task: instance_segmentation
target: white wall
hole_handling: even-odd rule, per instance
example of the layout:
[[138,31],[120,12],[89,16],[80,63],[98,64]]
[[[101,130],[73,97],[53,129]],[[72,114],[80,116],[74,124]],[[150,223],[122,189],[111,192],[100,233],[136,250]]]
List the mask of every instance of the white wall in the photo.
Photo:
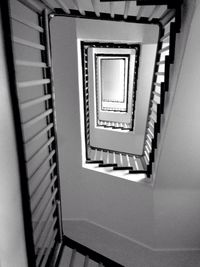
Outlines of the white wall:
[[[27,267],[26,250],[24,236],[24,230],[22,216],[21,195],[20,188],[18,164],[15,141],[13,120],[9,92],[5,61],[2,34],[2,25],[0,25],[0,83],[1,87],[0,94],[0,123],[1,127],[0,134],[0,168],[1,172],[0,181],[0,267]],[[1,24],[1,17],[0,22]]]
[[76,30],[77,28],[77,34],[78,38],[83,39],[90,39],[91,37],[95,40],[103,40],[124,41],[132,43],[135,41],[136,43],[141,42],[144,44],[148,44],[152,43],[154,44],[157,37],[157,31],[155,31],[155,25],[135,24],[123,22],[118,22],[100,21],[100,22],[95,20],[91,22],[90,20],[84,19],[77,19]]
[[[199,49],[200,39],[199,31],[200,23],[200,2],[196,0],[196,6],[184,54],[182,65],[180,69],[180,73],[174,72],[178,77],[178,81],[176,85],[175,93],[167,127],[166,134],[163,143],[160,160],[158,166],[157,174],[154,192],[155,232],[155,247],[178,248],[200,248],[200,229],[199,225],[200,217],[200,145],[200,103],[199,105],[200,93],[199,85],[200,83],[200,53]],[[183,24],[182,31],[187,31],[190,25],[187,16],[192,14],[188,11],[194,7],[195,1],[189,1],[185,5],[185,13],[183,16]],[[177,60],[180,55],[185,36],[181,33],[178,37],[176,54]]]

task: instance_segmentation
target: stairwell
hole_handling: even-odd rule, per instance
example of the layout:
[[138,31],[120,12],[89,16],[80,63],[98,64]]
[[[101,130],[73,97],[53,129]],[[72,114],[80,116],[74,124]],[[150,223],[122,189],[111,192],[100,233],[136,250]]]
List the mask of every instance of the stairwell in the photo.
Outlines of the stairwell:
[[[155,149],[157,148],[157,136],[160,132],[160,124],[161,116],[164,112],[164,100],[169,88],[169,75],[170,67],[173,63],[174,59],[176,36],[176,32],[180,32],[180,16],[179,11],[168,14],[160,18],[162,25],[160,30],[155,63],[153,83],[151,95],[151,99],[145,138],[143,156],[134,155],[134,147],[132,154],[128,154],[122,151],[108,150],[97,147],[96,149],[91,143],[90,131],[92,132],[90,125],[90,118],[91,120],[90,112],[94,112],[90,107],[88,94],[91,94],[92,86],[88,81],[88,68],[83,72],[85,87],[85,112],[85,123],[86,121],[85,127],[86,163],[85,168],[89,163],[88,167],[90,168],[91,164],[99,164],[100,168],[113,168],[113,171],[121,171],[122,170],[126,171],[122,177],[126,177],[128,179],[129,174],[143,174],[141,181],[151,177],[152,167],[154,160]],[[88,65],[87,56],[87,50],[85,50],[84,54],[86,58],[83,57],[84,63],[83,68]],[[114,138],[114,133],[111,132],[110,136],[106,137],[110,139]],[[128,135],[124,134],[124,143]],[[94,170],[98,169],[96,165],[93,169]],[[112,170],[109,169],[110,174],[112,174]],[[113,173],[114,176],[116,172]]]
[[[72,10],[70,16],[80,16],[80,20],[61,18],[69,12],[66,4],[57,0],[57,4],[62,7],[62,10],[55,8],[58,18],[54,18],[50,24],[52,36],[53,69],[56,80],[52,83],[51,58],[48,48],[48,17],[47,10],[42,12],[41,21],[33,11],[24,12],[26,19],[18,17],[21,9],[12,9],[13,31],[18,34],[12,38],[15,54],[28,57],[22,60],[15,58],[15,74],[13,66],[10,34],[5,35],[7,44],[6,53],[10,52],[8,63],[11,88],[18,91],[18,95],[11,91],[18,106],[15,106],[15,126],[22,130],[17,132],[17,146],[21,145],[22,152],[19,161],[21,179],[22,197],[28,266],[57,266],[61,256],[61,266],[125,266],[172,267],[199,266],[199,233],[198,229],[199,213],[199,171],[197,167],[200,149],[198,145],[199,128],[197,123],[199,107],[196,86],[199,81],[198,67],[200,63],[198,49],[199,38],[198,31],[199,3],[195,1],[183,1],[182,18],[180,22],[180,12],[174,21],[175,10],[166,11],[161,17],[164,27],[159,39],[157,57],[150,104],[144,152],[142,157],[129,153],[90,146],[86,135],[86,146],[81,141],[81,133],[85,127],[87,135],[90,131],[79,121],[83,114],[79,109],[78,74],[79,59],[76,49],[78,33],[77,25],[85,14],[98,17],[100,14],[95,4],[93,13],[85,12],[78,4],[78,10]],[[21,0],[19,2],[39,13],[46,7],[51,11],[55,9],[46,0],[40,2]],[[44,51],[37,54],[42,62],[33,62],[27,59],[30,55],[26,47]],[[31,34],[17,26],[19,22],[40,34]],[[129,20],[129,3],[125,5],[123,18]],[[122,17],[114,14],[112,5],[110,5],[110,17],[120,21]],[[26,68],[43,68],[42,73],[28,72]],[[56,91],[57,115],[55,118],[53,85]],[[138,10],[137,19],[141,18],[145,9],[142,5]],[[30,87],[38,88],[37,95],[32,95],[37,90],[32,90],[31,96],[27,93]],[[148,20],[152,20],[153,16],[158,9],[154,6]],[[30,23],[27,14],[31,14],[34,23]],[[58,151],[57,148],[56,123],[58,127]],[[45,152],[43,160],[38,155]],[[5,12],[4,19],[10,24]],[[62,194],[62,211],[61,206],[60,189]],[[101,18],[109,19],[104,13]],[[58,169],[58,152],[60,160]],[[42,219],[47,221],[46,227]],[[34,125],[41,126],[36,129]],[[86,161],[82,166],[82,160]]]
[[[100,172],[103,167],[98,167],[98,163],[92,167],[96,170],[80,169],[81,158],[80,151],[81,144],[77,142],[73,132],[74,140],[76,140],[73,144],[69,142],[59,151],[66,157],[64,150],[68,148],[72,152],[71,157],[63,162],[63,167],[69,159],[70,163],[62,170],[63,176],[68,169],[69,176],[62,181],[62,190],[66,193],[62,195],[67,206],[63,207],[66,216],[63,223],[67,226],[71,220],[77,223],[75,229],[80,225],[82,219],[92,221],[131,238],[132,239],[154,247],[152,240],[156,239],[157,246],[165,249],[164,236],[168,234],[164,227],[169,229],[164,220],[164,211],[169,209],[169,215],[172,222],[176,219],[170,213],[170,208],[167,204],[167,195],[170,191],[164,187],[165,182],[163,181],[162,190],[158,189],[161,185],[160,184],[153,175],[153,185],[150,186],[145,183],[133,183],[132,180],[119,179],[109,173],[114,171],[112,167],[106,167],[106,173]],[[176,35],[176,50],[174,63],[170,68],[170,75],[171,79],[169,92],[165,93],[166,101],[165,106],[166,116],[162,116],[161,127],[164,131],[165,136],[166,127],[166,123],[172,104],[172,100],[175,93],[178,69],[180,68],[189,31],[193,12],[194,4],[188,5],[184,2],[181,32]],[[62,137],[66,137],[65,132],[75,129],[76,134],[80,131],[79,116],[76,117],[76,122],[72,123],[68,118],[64,118],[61,114],[77,114],[78,99],[78,92],[74,92],[77,85],[77,81],[75,86],[71,84],[69,87],[73,92],[69,97],[68,102],[64,104],[64,94],[67,98],[67,92],[63,90],[66,83],[63,78],[62,85],[63,89],[58,96],[58,101],[63,103],[62,107],[57,108],[61,110],[58,114],[61,126],[61,121],[65,120],[67,126],[62,125]],[[170,167],[171,179],[166,175],[169,171],[164,166],[165,163],[162,159],[162,165],[166,173],[165,175],[159,167],[159,172],[157,179],[165,179],[174,180],[173,185],[177,180],[173,173],[173,168],[172,159],[175,163],[178,159],[172,158]],[[76,27],[72,22],[69,27],[69,19],[63,27],[68,32],[72,34]],[[163,143],[162,134],[158,136],[158,149],[156,154],[159,160],[160,151]],[[58,68],[59,61],[67,70],[67,61],[62,60],[60,56],[55,58],[54,62]],[[67,59],[71,62],[73,58],[78,58],[69,45],[70,57]],[[180,235],[189,236],[182,232],[182,230],[186,224],[186,219],[184,219],[180,228]],[[63,36],[56,34],[55,39],[62,40],[67,44],[70,39],[64,40]],[[62,27],[63,21],[57,17],[57,27]],[[163,232],[159,231],[158,237],[154,231],[156,227],[162,228]],[[107,151],[104,151],[103,155],[106,164],[107,160]],[[77,70],[77,65],[73,63],[74,65],[70,72]],[[154,218],[158,219],[158,226],[154,226]],[[159,219],[158,212],[163,214],[163,220]],[[161,199],[166,189],[166,200]],[[97,151],[98,161],[101,155],[100,150]],[[83,23],[82,28],[86,30],[88,25]],[[63,105],[70,105],[69,109],[65,110]],[[60,44],[55,50],[63,49]],[[82,33],[81,38],[86,37],[86,33]],[[172,239],[170,243],[167,248],[173,245]],[[159,235],[164,237],[161,242]],[[186,173],[183,178],[186,182]],[[109,155],[109,163],[111,163],[110,159],[111,153]],[[168,163],[171,156],[168,155]],[[122,158],[126,164],[126,158]],[[163,213],[161,207],[163,202]],[[54,34],[56,26],[51,25],[54,27]],[[93,151],[93,156],[95,156],[95,151]],[[75,181],[73,175],[77,177]],[[57,85],[60,84],[57,79]],[[158,168],[157,162],[155,168]],[[176,203],[174,194],[174,203]],[[156,214],[154,217],[153,210]],[[73,102],[73,106],[69,103]],[[67,125],[72,125],[68,128]],[[71,166],[74,166],[73,171]],[[142,180],[142,177],[137,180]],[[61,72],[59,75],[61,79]],[[72,73],[68,75],[71,77]]]

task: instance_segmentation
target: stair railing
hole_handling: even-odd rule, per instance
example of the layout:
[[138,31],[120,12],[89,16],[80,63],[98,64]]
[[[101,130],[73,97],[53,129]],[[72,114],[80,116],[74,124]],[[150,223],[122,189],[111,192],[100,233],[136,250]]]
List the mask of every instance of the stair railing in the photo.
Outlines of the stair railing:
[[[62,243],[62,238],[63,234],[62,229],[61,204],[58,159],[57,138],[55,116],[55,94],[53,84],[53,79],[51,69],[51,60],[48,23],[48,13],[44,6],[40,10],[40,5],[35,2],[10,0],[10,6],[11,12],[10,16],[11,30],[12,42],[10,48],[10,68],[15,70],[10,78],[15,84],[14,92],[15,96],[15,103],[18,107],[19,117],[19,123],[17,127],[21,129],[19,133],[22,142],[20,148],[23,152],[23,157],[20,159],[24,169],[24,173],[22,178],[26,184],[27,193],[24,197],[27,209],[25,216],[29,223],[29,232],[26,247],[29,252],[28,256],[29,266],[38,267],[36,266],[44,267],[48,265],[48,262],[52,255],[59,253]],[[21,10],[24,16],[20,17],[16,12]],[[24,193],[24,189],[22,189],[22,196]],[[25,231],[27,222],[26,220],[25,227]]]
[[169,89],[169,79],[170,65],[173,64],[174,60],[175,46],[176,34],[180,29],[180,9],[176,10],[173,10],[165,15],[161,20],[163,24],[163,29],[160,36],[158,46],[158,50],[155,69],[151,95],[149,113],[146,131],[145,143],[144,148],[144,158],[147,168],[147,174],[149,178],[152,173],[153,164],[155,159],[155,151],[157,147],[157,143],[158,135],[161,129],[161,116],[164,112],[164,104],[165,96]]

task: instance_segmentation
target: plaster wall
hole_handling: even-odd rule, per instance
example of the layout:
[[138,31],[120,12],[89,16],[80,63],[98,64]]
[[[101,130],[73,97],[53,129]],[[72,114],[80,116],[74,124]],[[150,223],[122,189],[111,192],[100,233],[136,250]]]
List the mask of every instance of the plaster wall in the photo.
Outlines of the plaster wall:
[[14,130],[13,119],[9,89],[4,50],[2,31],[1,16],[0,19],[0,84],[1,88],[0,93],[0,123],[1,127],[0,134],[0,168],[1,172],[0,181],[0,243],[0,267],[27,267],[26,249],[25,247],[24,230],[22,212],[20,184],[20,180],[18,166],[18,162],[16,150],[16,142],[14,134]]
[[[200,95],[199,85],[200,83],[200,55],[199,50],[200,38],[199,31],[200,23],[199,19],[200,15],[200,1],[184,1],[181,33],[177,36],[176,55],[175,62],[178,62],[183,53],[182,63],[178,68],[174,67],[173,74],[177,81],[175,85],[172,80],[170,91],[175,86],[174,96],[171,103],[172,107],[168,115],[167,130],[162,142],[162,149],[158,165],[154,191],[154,205],[155,247],[195,249],[200,247],[200,229],[199,225],[200,215],[200,169],[199,165],[200,153],[200,143],[199,139],[200,133],[200,121],[199,123],[200,107],[199,103]],[[186,42],[186,46],[182,45]]]

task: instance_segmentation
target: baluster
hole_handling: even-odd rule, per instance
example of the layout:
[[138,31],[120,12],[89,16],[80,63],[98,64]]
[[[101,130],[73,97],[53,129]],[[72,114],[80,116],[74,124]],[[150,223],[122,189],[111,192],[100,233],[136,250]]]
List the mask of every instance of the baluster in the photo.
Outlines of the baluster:
[[139,170],[139,168],[136,157],[134,155],[133,157],[136,169],[137,170]]
[[145,147],[145,148],[149,155],[150,151],[149,148],[146,144]]
[[120,165],[123,166],[123,158],[121,152],[120,155]]
[[158,5],[157,7],[156,5],[149,16],[148,20],[151,21],[156,13],[160,8],[161,6]]
[[114,151],[113,154],[113,163],[116,164],[116,155]]
[[149,164],[149,155],[147,151],[145,149],[144,153],[146,157],[147,161],[147,164]]
[[98,3],[96,0],[91,0],[94,11],[97,17],[101,16],[100,15]]
[[65,2],[61,0],[55,0],[64,11],[69,14],[70,12],[70,11],[66,3],[67,2]]
[[153,125],[152,121],[149,121],[149,125],[154,129],[154,123]]
[[131,166],[130,161],[129,155],[127,154],[126,153],[126,158],[128,167],[130,167]]
[[141,17],[142,13],[144,9],[144,6],[140,6],[139,11],[138,9],[138,13],[136,19],[137,20],[139,20]]
[[100,160],[104,161],[103,160],[103,150],[101,150],[100,155]]
[[109,151],[107,151],[107,164],[109,164]]
[[147,137],[150,142],[152,141],[152,140],[149,135],[148,133],[147,136]]
[[126,1],[125,4],[124,15],[124,19],[127,19],[130,7],[130,1]]
[[97,149],[95,149],[94,160],[97,160]]
[[74,5],[77,7],[81,15],[85,15],[85,12],[80,5],[80,4],[79,0],[73,0]]
[[149,140],[146,139],[146,143],[150,151],[151,151],[152,147],[151,149],[151,145],[149,141]]
[[115,15],[114,10],[114,2],[110,2],[110,12],[111,18],[114,18]]

